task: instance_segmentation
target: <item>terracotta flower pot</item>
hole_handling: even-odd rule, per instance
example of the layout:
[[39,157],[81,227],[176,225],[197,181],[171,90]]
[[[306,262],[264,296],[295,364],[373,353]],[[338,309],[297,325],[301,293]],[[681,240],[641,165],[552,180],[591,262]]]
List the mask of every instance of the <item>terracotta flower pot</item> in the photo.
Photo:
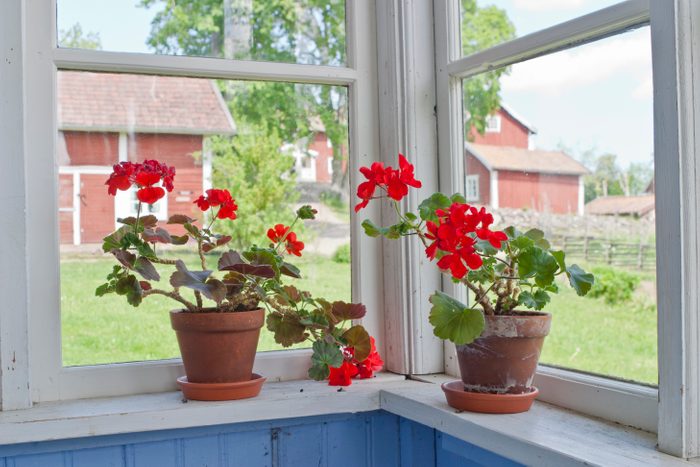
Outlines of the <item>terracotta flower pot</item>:
[[516,315],[485,316],[485,328],[480,337],[470,344],[457,346],[457,354],[460,371],[465,390],[474,392],[502,394],[524,394],[532,391],[532,383],[544,341],[549,332],[551,321],[551,315],[546,313],[524,313]]
[[170,313],[172,327],[176,332],[188,383],[230,383],[250,381],[253,377],[252,371],[261,328],[264,322],[264,309],[258,309],[253,311],[235,312],[210,312],[194,313],[177,310]]
[[516,315],[498,316],[485,316],[485,328],[480,337],[470,344],[457,346],[457,355],[462,381],[444,384],[442,388],[450,405],[461,410],[489,413],[517,413],[529,410],[538,392],[532,385],[544,339],[549,332],[551,321],[551,315],[544,313],[530,313]]

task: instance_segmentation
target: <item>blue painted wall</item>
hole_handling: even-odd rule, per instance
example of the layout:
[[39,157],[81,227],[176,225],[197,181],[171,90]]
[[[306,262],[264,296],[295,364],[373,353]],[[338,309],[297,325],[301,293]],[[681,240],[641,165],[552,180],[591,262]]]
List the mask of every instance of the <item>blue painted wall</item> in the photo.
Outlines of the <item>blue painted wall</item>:
[[168,430],[4,446],[0,446],[0,467],[99,467],[103,466],[130,467],[190,466],[227,467],[319,466],[342,467],[370,466],[379,467],[405,466],[409,467],[514,466],[519,464],[428,427],[383,411],[364,413],[276,420],[272,422],[245,423],[176,430]]

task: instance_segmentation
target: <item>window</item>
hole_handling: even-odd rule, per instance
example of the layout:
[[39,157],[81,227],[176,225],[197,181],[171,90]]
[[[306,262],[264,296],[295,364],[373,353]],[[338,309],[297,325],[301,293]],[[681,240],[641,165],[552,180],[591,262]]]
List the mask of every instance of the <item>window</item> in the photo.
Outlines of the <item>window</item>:
[[[378,151],[372,102],[376,103],[374,29],[356,26],[372,24],[369,5],[334,2],[331,11],[302,10],[302,22],[334,21],[333,36],[325,37],[327,47],[308,42],[298,28],[291,31],[294,41],[267,45],[270,55],[250,57],[279,63],[253,63],[235,59],[218,60],[187,52],[190,57],[161,55],[161,49],[144,61],[144,54],[122,52],[129,48],[108,45],[109,27],[105,22],[90,24],[87,18],[106,17],[89,13],[90,6],[72,10],[88,16],[66,21],[60,8],[72,8],[76,2],[60,2],[56,32],[56,9],[28,7],[20,28],[43,31],[26,37],[25,91],[33,97],[15,111],[25,111],[34,125],[27,127],[26,166],[36,167],[26,189],[34,195],[27,201],[28,225],[47,225],[53,241],[46,242],[44,254],[33,255],[27,270],[32,279],[44,284],[41,294],[33,293],[30,307],[31,400],[42,401],[169,390],[174,388],[174,376],[181,372],[179,359],[158,360],[176,355],[165,341],[160,348],[142,348],[136,357],[103,358],[82,350],[89,360],[66,362],[77,342],[69,336],[73,325],[86,332],[82,339],[98,349],[112,344],[93,335],[100,325],[94,316],[70,317],[77,300],[64,299],[59,313],[60,294],[77,299],[91,290],[91,274],[66,282],[59,289],[59,238],[65,236],[70,243],[99,242],[99,232],[88,240],[89,223],[81,223],[76,231],[85,230],[83,239],[69,233],[79,215],[74,208],[73,193],[86,195],[75,198],[83,215],[90,213],[86,196],[101,193],[110,164],[120,160],[139,160],[145,158],[179,157],[201,173],[197,178],[186,170],[178,171],[175,189],[158,211],[172,213],[180,206],[191,206],[191,197],[217,182],[217,137],[222,131],[206,131],[207,121],[192,119],[192,126],[180,126],[184,102],[155,115],[142,112],[151,104],[167,100],[163,80],[205,84],[201,90],[249,96],[250,116],[270,125],[263,131],[280,132],[296,122],[309,136],[314,131],[304,111],[286,114],[289,119],[283,124],[252,113],[282,102],[252,102],[268,88],[306,95],[310,101],[325,99],[336,111],[328,114],[341,122],[332,128],[338,144],[322,141],[312,150],[338,151],[338,162],[354,184],[354,169]],[[377,269],[375,243],[349,233],[352,216],[345,203],[328,210],[344,233],[323,246],[328,257],[348,242],[352,244],[352,270],[347,263],[337,266],[344,272],[313,274],[306,280],[326,289],[327,296],[361,301],[376,312],[365,323],[382,346],[381,294],[371,272]],[[131,85],[128,92],[113,97],[124,105],[98,107],[89,99],[84,107],[71,106],[76,100],[61,102],[69,74],[73,83],[81,79],[151,80],[142,96]],[[304,350],[259,353],[256,370],[277,380],[305,377],[309,354]],[[94,38],[93,32],[101,34],[104,52],[89,41],[68,44],[59,36],[59,47],[53,46],[60,31],[84,19],[82,37],[79,28],[72,28],[72,37]],[[152,328],[148,312],[114,339],[122,340]],[[243,111],[215,93],[207,114],[220,106],[234,113]],[[233,120],[238,135],[255,141],[241,117]],[[254,10],[280,7],[272,2],[258,2]],[[148,131],[135,125],[149,118],[155,126]],[[60,261],[61,273],[74,269],[70,261]],[[115,124],[112,112],[125,116],[124,126]],[[154,361],[93,365],[99,363],[149,359]],[[157,326],[168,327],[166,315],[161,312]],[[92,111],[85,123],[70,119]],[[152,3],[151,15],[163,10],[163,4]],[[347,115],[362,115],[362,122],[344,120]],[[119,210],[130,211],[132,207],[128,197]],[[113,44],[131,37],[125,29]],[[345,287],[334,287],[330,275],[343,282]],[[280,144],[266,153],[279,151],[286,139],[280,137]],[[105,318],[119,326],[119,318],[105,314]],[[113,228],[116,211],[105,221]],[[112,92],[116,87],[113,82],[103,87]],[[177,180],[192,179],[178,188]],[[62,366],[88,363],[93,366]],[[346,10],[349,28],[345,32]],[[310,258],[312,271],[317,262]],[[345,42],[351,44],[346,55]],[[47,135],[58,134],[57,141]]]
[[466,185],[465,196],[466,200],[472,202],[476,202],[480,201],[479,182],[479,175],[467,175],[465,178]]
[[[546,170],[520,167],[522,177],[505,182],[503,171],[511,172],[524,161],[510,149],[488,147],[488,142],[466,143],[467,158],[463,154],[466,127],[479,129],[479,112],[484,115],[483,132],[496,104],[486,102],[479,90],[489,90],[537,126],[538,140],[534,148],[523,134],[523,154],[545,156],[552,162],[558,153],[577,153],[576,146],[597,140],[598,150],[610,145],[608,129],[623,130],[629,149],[608,149],[636,164],[653,152],[655,178],[668,177],[663,194],[656,183],[656,226],[641,236],[639,231],[625,236],[637,243],[634,269],[654,261],[644,252],[656,244],[664,251],[653,275],[640,273],[638,293],[646,294],[645,287],[656,288],[646,296],[651,314],[635,314],[632,322],[641,329],[629,333],[628,323],[610,323],[611,314],[594,318],[594,310],[584,318],[565,322],[564,327],[581,334],[565,344],[574,344],[565,355],[554,355],[561,343],[551,337],[562,329],[557,326],[557,310],[553,310],[554,324],[542,358],[543,362],[587,371],[583,373],[563,369],[541,367],[536,380],[542,399],[659,433],[659,449],[678,455],[697,455],[692,427],[699,421],[695,404],[686,399],[688,381],[695,381],[697,339],[689,337],[681,344],[681,336],[697,336],[696,310],[682,306],[681,288],[671,285],[699,267],[696,261],[678,252],[696,237],[696,217],[680,204],[679,182],[697,198],[696,181],[686,180],[686,170],[694,170],[695,141],[683,115],[695,115],[688,108],[698,103],[687,97],[694,81],[687,65],[697,53],[688,40],[690,18],[698,19],[697,4],[681,0],[667,3],[633,1],[593,5],[590,10],[559,18],[571,20],[506,42],[522,33],[503,36],[483,34],[474,24],[480,9],[497,2],[451,2],[436,6],[436,34],[440,160],[453,173],[470,173],[470,158],[485,162],[498,188],[498,205],[517,202],[513,209],[553,211],[565,207],[573,214],[586,210],[575,201],[565,202],[562,186],[548,196],[545,185],[561,183],[562,169],[551,175]],[[610,329],[615,330],[607,340],[642,339],[646,342],[626,343],[635,351],[613,368],[575,362]],[[605,89],[618,89],[610,95],[619,111],[634,112],[633,118],[606,123],[598,131],[589,117],[578,138],[567,146],[565,134],[576,132],[576,119],[589,113],[587,106],[609,101]],[[518,9],[535,7],[534,2],[501,3],[502,11],[491,8],[488,13],[525,25]],[[645,188],[633,189],[629,172],[620,180],[621,197],[644,196]],[[622,245],[607,245],[608,255],[597,255],[609,263],[629,253]],[[592,372],[654,384],[658,373],[659,390],[588,373]],[[563,82],[568,94],[553,96],[553,79],[571,73]],[[569,184],[572,197],[576,191],[586,196],[586,174],[581,182]],[[460,185],[447,175],[443,191],[452,191]],[[590,91],[585,106],[572,106],[575,93],[582,99]],[[589,320],[596,322],[594,335],[582,336]],[[455,371],[448,347],[446,348],[446,371]],[[611,184],[600,183],[601,192],[613,197]],[[547,17],[564,8],[563,1],[542,16]],[[658,293],[659,328],[652,303]],[[653,355],[658,332],[658,371]],[[556,124],[546,124],[545,113],[559,120]],[[692,382],[691,399],[698,395],[698,386]],[[546,23],[529,22],[539,28],[553,24],[548,19]],[[680,82],[678,90],[660,83]],[[486,36],[479,44],[474,42],[476,33]],[[575,65],[589,55],[590,65]],[[639,213],[629,217],[637,222],[644,216]],[[642,360],[648,361],[647,371],[639,367]],[[609,353],[614,345],[603,346],[603,353]],[[677,245],[669,252],[667,240]],[[586,162],[585,154],[579,153],[579,161]],[[566,247],[573,251],[579,248],[571,243]],[[669,119],[674,130],[666,132]],[[584,87],[599,82],[584,93]],[[668,253],[678,262],[668,262]],[[616,280],[625,279],[613,271]],[[622,128],[619,121],[631,122]],[[612,5],[596,12],[592,9]],[[649,70],[653,63],[653,81]],[[684,40],[677,34],[688,34]],[[468,115],[469,125],[462,118]]]
[[501,130],[501,117],[498,115],[491,115],[486,118],[486,124],[485,131],[488,133],[499,133]]

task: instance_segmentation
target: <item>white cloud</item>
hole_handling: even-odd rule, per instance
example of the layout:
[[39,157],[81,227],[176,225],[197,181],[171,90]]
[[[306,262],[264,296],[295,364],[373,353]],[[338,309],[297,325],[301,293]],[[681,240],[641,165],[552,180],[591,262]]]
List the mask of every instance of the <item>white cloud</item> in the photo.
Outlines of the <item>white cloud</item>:
[[651,76],[648,76],[633,90],[632,95],[635,99],[642,100],[647,100],[653,98],[653,81]]
[[530,11],[544,11],[548,12],[554,10],[568,10],[580,8],[586,4],[586,0],[514,0],[513,4],[515,8]]
[[596,43],[556,53],[513,65],[510,74],[502,77],[501,81],[504,92],[537,92],[552,96],[558,96],[575,88],[599,83],[616,75],[631,73],[637,81],[633,85],[633,95],[637,98],[644,98],[646,80],[650,80],[651,68],[651,49],[649,31],[645,29]]

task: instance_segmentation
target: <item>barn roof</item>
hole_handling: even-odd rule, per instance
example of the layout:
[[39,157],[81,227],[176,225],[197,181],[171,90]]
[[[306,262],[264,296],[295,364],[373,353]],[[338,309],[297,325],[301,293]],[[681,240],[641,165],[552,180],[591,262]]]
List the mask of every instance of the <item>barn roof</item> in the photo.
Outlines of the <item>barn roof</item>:
[[599,197],[586,204],[585,209],[585,214],[606,215],[633,215],[641,217],[647,214],[655,209],[655,198],[654,194],[644,194],[635,196],[609,196]]
[[58,126],[60,130],[107,131],[183,134],[234,134],[235,124],[214,81],[207,79],[126,74],[59,71],[58,76]]
[[488,170],[506,170],[533,173],[542,173],[566,175],[583,175],[588,173],[587,169],[577,161],[563,152],[558,151],[531,150],[522,148],[466,143],[466,150],[479,160]]

